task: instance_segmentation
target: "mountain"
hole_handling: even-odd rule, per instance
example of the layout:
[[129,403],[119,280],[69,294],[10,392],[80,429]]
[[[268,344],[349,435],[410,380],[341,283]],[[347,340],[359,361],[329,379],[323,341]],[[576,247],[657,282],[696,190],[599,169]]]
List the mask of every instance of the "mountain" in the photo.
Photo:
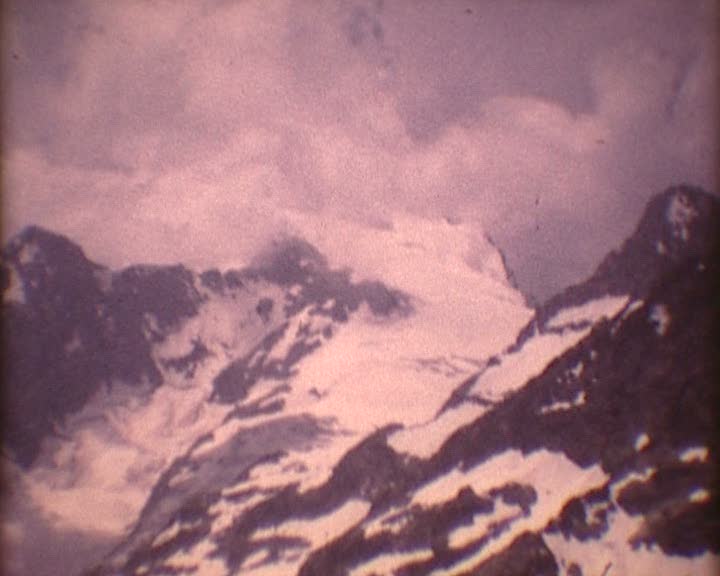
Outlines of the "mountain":
[[[553,574],[712,574],[717,566],[719,533],[715,479],[718,365],[720,201],[695,187],[673,187],[651,201],[635,233],[587,279],[532,311],[496,267],[472,271],[451,255],[432,248],[456,244],[454,227],[426,227],[426,237],[409,243],[406,228],[398,227],[397,252],[383,231],[387,257],[402,266],[425,262],[427,283],[462,281],[478,290],[415,290],[416,275],[398,287],[355,278],[349,270],[334,269],[316,248],[299,239],[284,240],[245,270],[193,272],[181,267],[134,267],[114,273],[92,263],[69,240],[34,227],[9,242],[3,254],[4,311],[9,362],[6,379],[9,413],[3,441],[12,460],[13,502],[30,502],[57,539],[71,533],[104,538],[70,566],[69,554],[48,554],[30,541],[30,522],[11,504],[5,530],[19,550],[13,573],[52,573],[61,557],[67,573],[104,574]],[[45,554],[44,569],[31,558]],[[503,261],[489,242],[488,255]]]
[[[232,427],[261,424],[274,445],[285,445],[288,430],[308,428],[317,431],[306,442],[332,441],[339,452],[391,419],[410,425],[428,419],[457,377],[475,370],[485,355],[508,343],[530,316],[521,296],[504,283],[496,261],[488,259],[489,275],[462,264],[463,229],[417,220],[379,231],[383,258],[391,258],[400,290],[371,279],[355,279],[350,271],[331,266],[315,248],[297,237],[279,241],[245,269],[195,273],[181,266],[135,266],[115,272],[91,263],[70,240],[38,228],[29,228],[9,242],[3,253],[2,268],[6,345],[4,431],[5,474],[11,497],[5,499],[5,529],[14,558],[14,573],[55,574],[59,563],[70,575],[101,556],[136,524],[151,492],[174,463],[202,440],[234,434]],[[379,239],[356,232],[354,245],[373,257]],[[499,321],[503,323],[484,335],[477,329]],[[462,286],[481,286],[482,294],[471,295]],[[454,290],[448,298],[446,278],[452,278]],[[332,457],[316,466],[332,468]]]
[[612,252],[605,257],[593,275],[581,284],[571,286],[538,307],[535,320],[528,328],[543,327],[548,319],[561,309],[580,305],[605,295],[627,295],[640,298],[663,280],[664,276],[672,274],[675,269],[689,262],[691,266],[703,265],[717,254],[720,214],[717,198],[696,187],[684,185],[671,187],[651,199],[633,235],[626,240],[619,249]]
[[[134,266],[114,273],[89,261],[78,247],[65,238],[37,227],[28,227],[8,244],[3,254],[2,275],[5,292],[4,313],[9,329],[6,377],[5,446],[22,466],[29,467],[39,455],[41,443],[70,415],[78,411],[103,387],[111,388],[118,383],[153,390],[164,382],[163,368],[191,378],[197,365],[212,353],[201,338],[195,338],[186,354],[154,354],[155,350],[211,300],[235,300],[247,285],[253,285],[255,309],[245,321],[259,325],[264,338],[245,357],[237,359],[214,379],[214,397],[227,403],[243,395],[243,390],[262,377],[287,377],[292,366],[321,342],[316,338],[298,338],[285,362],[255,362],[241,385],[231,374],[244,370],[249,360],[282,338],[289,325],[287,320],[306,308],[309,314],[343,323],[364,302],[378,317],[408,307],[407,297],[376,282],[351,283],[347,272],[329,270],[317,250],[295,238],[280,245],[263,267],[222,273],[211,269],[197,276],[182,266]],[[274,311],[273,289],[261,295],[264,284],[278,291],[296,284],[302,289],[286,298],[281,315]],[[324,338],[332,336],[330,326]]]

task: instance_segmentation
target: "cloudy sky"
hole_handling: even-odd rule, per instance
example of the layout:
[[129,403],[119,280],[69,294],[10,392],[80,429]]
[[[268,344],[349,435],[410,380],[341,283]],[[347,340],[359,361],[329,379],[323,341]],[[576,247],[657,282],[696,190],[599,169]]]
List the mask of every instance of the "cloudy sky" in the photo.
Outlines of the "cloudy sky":
[[294,232],[298,222],[340,231],[344,220],[383,228],[400,214],[449,219],[491,236],[504,251],[523,289],[539,298],[589,273],[600,257],[631,231],[648,197],[675,182],[690,182],[717,190],[714,172],[717,82],[717,11],[713,0],[479,1],[390,0],[350,1],[117,0],[11,0],[3,2],[3,173],[5,236],[32,222],[63,232],[82,243],[90,256],[112,267],[140,261],[184,261],[196,266],[240,262],[277,231]]

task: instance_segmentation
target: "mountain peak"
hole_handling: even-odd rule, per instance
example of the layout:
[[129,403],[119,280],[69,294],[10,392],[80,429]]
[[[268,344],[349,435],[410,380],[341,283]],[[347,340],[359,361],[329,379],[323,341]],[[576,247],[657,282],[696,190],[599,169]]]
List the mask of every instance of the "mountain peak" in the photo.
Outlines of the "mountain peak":
[[67,264],[80,261],[87,261],[84,252],[78,245],[62,235],[54,233],[36,225],[29,225],[21,230],[18,234],[11,238],[3,252],[3,259],[20,266],[52,262],[63,264]]
[[577,305],[607,294],[641,296],[679,263],[688,262],[695,266],[701,266],[717,256],[719,244],[717,235],[720,228],[720,199],[698,187],[687,185],[671,186],[650,200],[634,233],[617,249],[608,254],[591,276],[582,283],[571,287],[547,301],[542,307],[555,309],[567,305]]
[[720,229],[720,199],[698,187],[681,185],[668,188],[649,202],[634,234],[616,251],[611,252],[604,260],[588,282],[602,288],[604,292],[614,294],[626,293],[640,296],[665,275],[671,267],[684,261],[694,261],[697,265],[712,257],[718,250],[717,234]]
[[646,249],[650,248],[660,257],[668,257],[676,261],[688,257],[697,257],[713,243],[720,217],[720,202],[717,197],[697,187],[686,185],[679,185],[668,188],[649,202],[635,234],[626,243],[623,248],[635,248],[642,243]]
[[666,219],[672,227],[673,236],[687,242],[689,238],[689,227],[698,216],[698,212],[694,206],[698,202],[694,202],[689,196],[682,192],[673,193],[666,211]]
[[8,241],[1,254],[0,261],[0,273],[2,280],[3,298],[9,301],[24,302],[38,302],[52,295],[94,292],[95,275],[102,267],[90,261],[80,247],[68,238],[34,225],[26,227]]
[[625,296],[635,299],[644,299],[650,291],[680,269],[691,275],[701,272],[720,258],[720,198],[695,186],[683,184],[669,187],[656,195],[647,204],[645,210],[633,234],[617,249],[608,254],[589,278],[582,282],[571,286],[538,306],[534,317],[521,331],[513,347],[517,348],[529,338],[537,328],[542,329],[561,309],[582,306],[592,301]]

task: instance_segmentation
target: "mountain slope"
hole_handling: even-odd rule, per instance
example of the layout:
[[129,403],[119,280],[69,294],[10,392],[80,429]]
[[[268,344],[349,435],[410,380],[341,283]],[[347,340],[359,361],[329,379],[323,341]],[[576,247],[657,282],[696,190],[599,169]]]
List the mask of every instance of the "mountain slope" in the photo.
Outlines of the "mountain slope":
[[[719,201],[690,187],[676,187],[652,200],[635,234],[586,281],[540,307],[530,322],[510,290],[489,302],[511,322],[517,338],[483,341],[483,333],[501,329],[484,318],[474,325],[477,350],[444,332],[428,302],[374,283],[350,281],[349,273],[330,270],[314,248],[296,241],[236,277],[210,270],[192,281],[200,297],[199,312],[170,328],[157,319],[143,325],[162,384],[138,408],[127,401],[119,412],[116,397],[88,403],[103,417],[112,413],[112,440],[115,468],[130,446],[141,446],[159,462],[134,454],[124,482],[104,485],[134,495],[132,521],[90,574],[546,574],[713,574],[720,553],[716,491],[718,343],[720,315]],[[46,464],[42,455],[25,484],[59,500],[71,493],[82,499],[94,484],[70,479],[66,490],[47,490],[36,470]],[[245,306],[253,336],[240,338],[224,298]],[[64,432],[94,434],[109,427],[86,428],[87,406],[79,423],[68,417]],[[43,455],[63,453],[49,449],[57,440],[44,444]],[[171,449],[141,443],[146,437]],[[155,471],[139,472],[139,462]],[[172,441],[162,441],[164,428]]]
[[[18,426],[31,431],[30,438],[7,436],[6,448],[20,468],[12,467],[14,493],[7,516],[14,547],[20,550],[17,573],[52,573],[57,563],[34,543],[27,514],[55,533],[54,542],[71,537],[107,541],[142,539],[175,512],[195,483],[174,478],[179,471],[187,478],[201,460],[208,476],[222,483],[233,469],[227,462],[271,458],[280,451],[296,450],[297,466],[308,466],[308,477],[327,475],[344,451],[371,430],[399,417],[404,424],[428,420],[457,377],[476,368],[487,354],[508,343],[529,315],[519,294],[492,278],[493,295],[474,300],[472,308],[489,311],[472,324],[485,327],[494,314],[504,321],[485,336],[456,335],[454,326],[438,330],[434,319],[452,309],[460,319],[462,310],[452,298],[438,301],[412,296],[374,280],[352,279],[350,271],[331,268],[315,248],[297,238],[280,242],[245,270],[192,272],[182,267],[135,266],[115,273],[92,264],[65,238],[34,228],[10,242],[3,260],[5,311],[28,319],[25,325],[13,320],[6,324],[19,361],[8,375],[6,393]],[[93,272],[65,284],[53,284],[58,265],[35,236],[73,248],[63,267],[68,271],[89,269]],[[47,280],[38,299],[28,301],[29,266]],[[43,355],[33,334],[46,329],[45,347],[58,351],[47,363],[21,361]],[[68,389],[81,380],[77,401],[70,404],[55,384],[55,376],[67,373],[63,383]],[[399,230],[395,244],[400,253],[428,253],[421,242],[409,246]],[[260,447],[228,455],[229,448],[258,437],[265,439]],[[482,283],[487,280],[476,271],[455,269],[456,275]],[[15,399],[24,389],[33,391],[25,405]],[[45,329],[47,313],[59,319]],[[441,237],[427,237],[431,250]],[[63,312],[70,302],[75,308],[71,315]],[[19,327],[30,336],[19,340]]]

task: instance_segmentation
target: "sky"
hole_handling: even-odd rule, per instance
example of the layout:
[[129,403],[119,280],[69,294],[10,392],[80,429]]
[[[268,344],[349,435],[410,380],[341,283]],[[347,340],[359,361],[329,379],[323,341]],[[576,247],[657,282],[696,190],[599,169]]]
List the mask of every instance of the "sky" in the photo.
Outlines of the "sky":
[[522,290],[533,299],[542,299],[589,274],[604,255],[632,231],[649,197],[670,185],[687,181],[715,192],[718,9],[713,1],[691,0],[382,1],[76,0],[6,0],[3,4],[3,94],[2,121],[3,235],[8,237],[31,222],[61,232],[80,242],[90,257],[113,268],[137,262],[185,262],[194,267],[242,264],[274,235],[326,230],[328,236],[343,234],[345,222],[380,230],[407,216],[458,223],[500,246]]

